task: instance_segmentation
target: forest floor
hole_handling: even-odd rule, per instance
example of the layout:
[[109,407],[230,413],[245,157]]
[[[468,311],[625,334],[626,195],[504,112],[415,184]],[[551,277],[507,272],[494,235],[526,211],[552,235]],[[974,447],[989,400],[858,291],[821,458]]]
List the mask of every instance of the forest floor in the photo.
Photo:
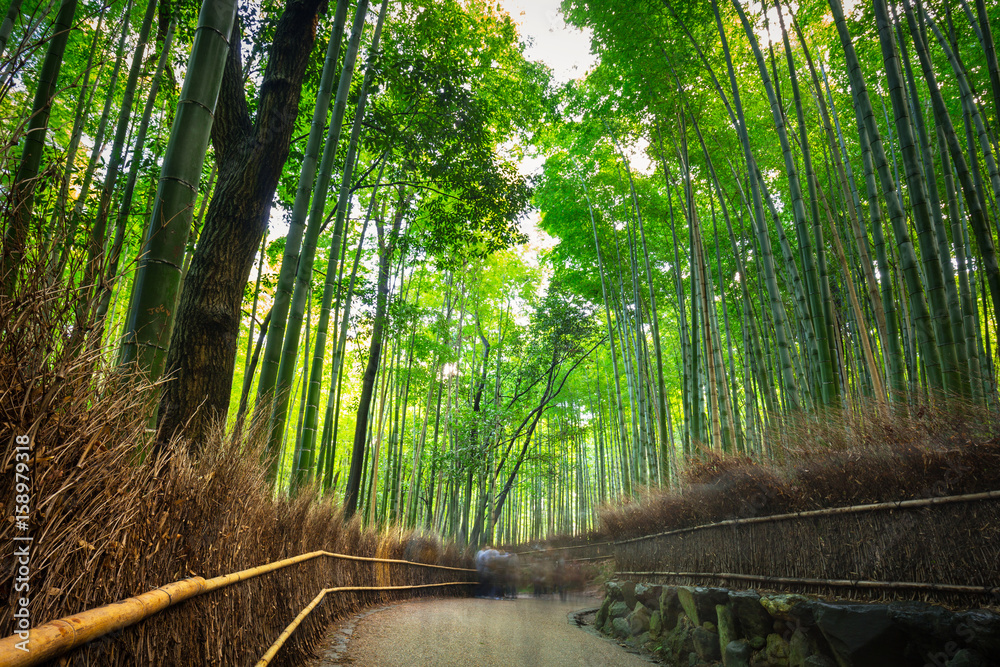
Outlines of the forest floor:
[[523,596],[516,600],[491,600],[471,598],[449,598],[411,601],[367,610],[332,628],[328,636],[329,647],[314,667],[349,665],[389,667],[451,666],[474,667],[551,667],[648,667],[651,661],[579,624],[575,618],[579,611],[596,608],[600,599],[589,596],[574,596],[565,602],[554,599],[536,599]]

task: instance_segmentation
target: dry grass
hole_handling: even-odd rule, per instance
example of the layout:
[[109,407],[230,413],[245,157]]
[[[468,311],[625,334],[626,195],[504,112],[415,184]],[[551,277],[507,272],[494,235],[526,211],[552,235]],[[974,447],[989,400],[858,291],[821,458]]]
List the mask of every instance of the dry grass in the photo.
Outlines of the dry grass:
[[638,500],[622,502],[602,509],[598,538],[620,539],[729,519],[877,502],[950,495],[1000,489],[1000,415],[955,398],[932,407],[920,407],[891,417],[873,408],[859,412],[834,412],[789,420],[775,428],[770,445],[773,459],[765,460],[744,456],[706,455],[687,464],[679,490],[646,490]]
[[[64,323],[72,321],[72,294],[61,288],[41,289],[37,284],[13,299],[0,298],[0,453],[0,497],[6,519],[0,526],[0,546],[9,562],[15,531],[14,436],[32,434],[30,534],[34,537],[30,579],[30,613],[34,625],[137,594],[192,575],[211,577],[317,550],[464,566],[462,554],[432,537],[396,529],[380,534],[364,529],[358,520],[344,521],[340,507],[307,492],[294,499],[272,498],[260,464],[261,430],[253,428],[238,442],[216,431],[195,461],[178,442],[154,458],[142,459],[151,387],[136,376],[123,375],[102,363],[99,353],[72,351],[65,346]],[[112,665],[158,664],[173,665],[243,664],[260,656],[280,632],[322,587],[336,585],[397,585],[451,581],[462,578],[460,573],[401,565],[377,565],[322,557],[185,602],[137,625],[90,644],[70,655],[67,664]],[[276,664],[299,664],[313,653],[328,622],[370,603],[399,597],[385,592],[330,595],[285,645]],[[5,600],[0,635],[12,634],[13,568],[0,570],[0,592]]]

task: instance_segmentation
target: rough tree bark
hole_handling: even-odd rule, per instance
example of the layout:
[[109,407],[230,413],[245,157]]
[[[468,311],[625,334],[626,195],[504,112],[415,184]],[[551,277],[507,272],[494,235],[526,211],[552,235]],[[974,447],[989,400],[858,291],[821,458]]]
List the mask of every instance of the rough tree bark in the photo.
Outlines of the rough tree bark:
[[[200,447],[210,423],[228,413],[240,321],[240,305],[255,253],[266,230],[271,201],[289,150],[305,70],[314,41],[320,0],[289,0],[277,26],[259,96],[257,118],[251,121],[245,96],[239,48],[230,50],[211,134],[220,175],[202,233],[183,287],[166,364],[172,379],[165,387],[160,406],[158,441],[162,444],[181,428],[195,451]],[[239,26],[234,27],[234,42],[239,43]]]

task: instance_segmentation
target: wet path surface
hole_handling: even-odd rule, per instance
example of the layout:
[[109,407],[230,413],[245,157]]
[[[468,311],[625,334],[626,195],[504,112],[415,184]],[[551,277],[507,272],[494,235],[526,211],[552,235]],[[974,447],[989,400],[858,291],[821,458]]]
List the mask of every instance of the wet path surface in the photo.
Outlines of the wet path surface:
[[367,611],[335,630],[333,644],[317,667],[352,664],[361,667],[550,667],[586,666],[601,667],[649,667],[650,662],[589,630],[577,626],[573,619],[573,612],[595,607],[599,601],[594,598],[578,598],[567,601],[525,598],[501,601],[469,598],[448,598],[408,602]]

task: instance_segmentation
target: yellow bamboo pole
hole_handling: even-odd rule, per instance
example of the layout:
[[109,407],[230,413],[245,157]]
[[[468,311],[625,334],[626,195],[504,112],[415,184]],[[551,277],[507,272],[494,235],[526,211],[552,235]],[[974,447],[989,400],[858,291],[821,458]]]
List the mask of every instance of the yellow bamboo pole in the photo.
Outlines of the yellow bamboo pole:
[[533,555],[556,551],[580,549],[602,546],[616,546],[634,542],[732,525],[744,525],[758,523],[768,523],[799,518],[890,510],[943,505],[960,502],[972,502],[986,500],[1000,499],[1000,490],[994,490],[969,494],[914,499],[901,501],[891,501],[859,505],[835,507],[763,516],[724,520],[712,523],[676,529],[624,539],[534,550],[515,552],[519,555]]
[[648,577],[652,576],[667,577],[710,578],[721,580],[737,580],[769,583],[856,588],[865,588],[887,590],[907,589],[970,594],[981,594],[992,595],[1000,591],[998,587],[917,582],[902,582],[863,580],[803,578],[781,577],[732,573],[678,572],[644,571],[622,571],[615,574],[622,575]]
[[453,571],[476,572],[470,569],[401,560],[354,556],[323,551],[316,551],[207,580],[199,576],[171,583],[140,595],[55,620],[29,630],[27,639],[15,634],[0,640],[0,667],[27,667],[45,662],[104,635],[137,623],[167,608],[190,598],[206,593],[264,574],[322,556],[348,560],[401,564]]
[[196,577],[169,584],[137,596],[59,619],[29,630],[27,641],[16,634],[0,641],[0,665],[15,667],[34,665],[55,658],[69,650],[102,636],[133,624],[166,608],[204,592],[206,581],[201,577]]
[[328,593],[350,591],[375,591],[398,590],[475,584],[477,582],[447,582],[442,583],[415,585],[370,587],[339,587],[323,589],[296,617],[285,629],[255,666],[258,667],[266,667],[273,660],[277,653],[294,631]]
[[858,513],[943,505],[953,503],[1000,499],[1000,489],[984,492],[952,496],[924,498],[900,501],[894,501],[802,511],[773,515],[735,519],[729,519],[713,523],[672,530],[615,541],[611,543],[617,545],[731,525],[744,525],[758,523],[768,523],[799,518]]

